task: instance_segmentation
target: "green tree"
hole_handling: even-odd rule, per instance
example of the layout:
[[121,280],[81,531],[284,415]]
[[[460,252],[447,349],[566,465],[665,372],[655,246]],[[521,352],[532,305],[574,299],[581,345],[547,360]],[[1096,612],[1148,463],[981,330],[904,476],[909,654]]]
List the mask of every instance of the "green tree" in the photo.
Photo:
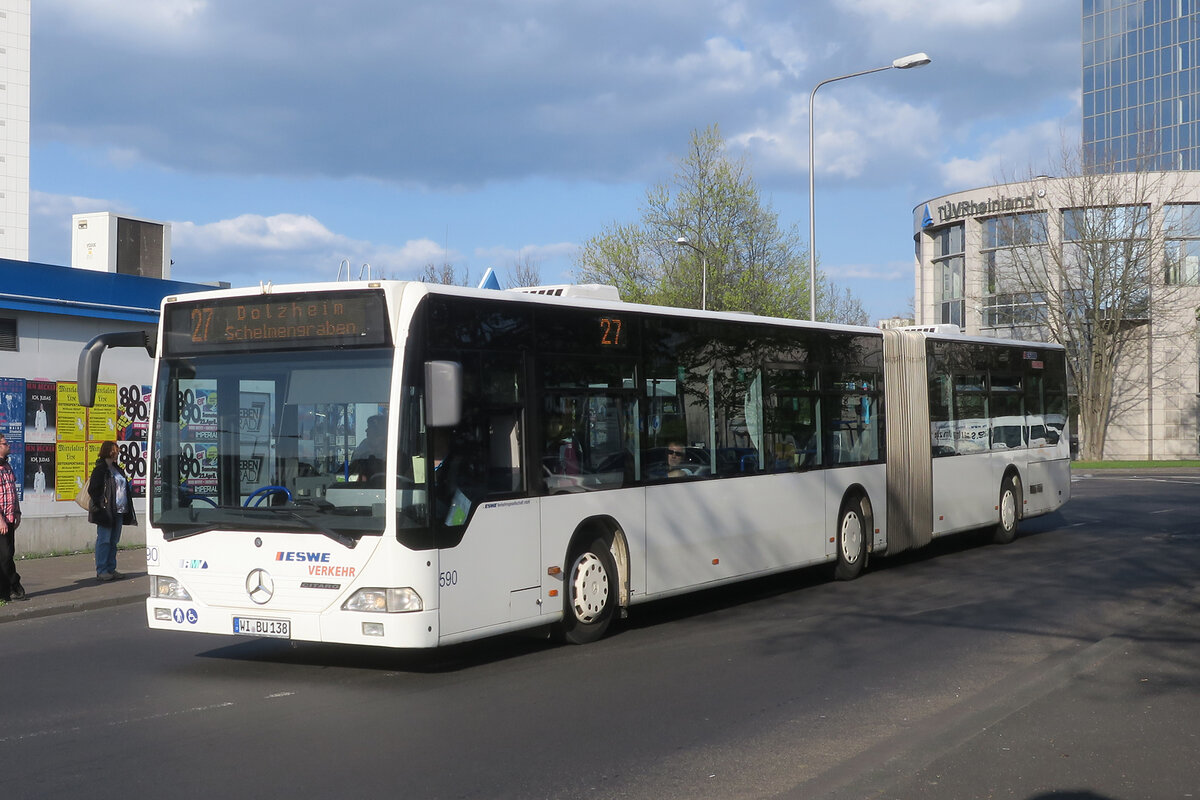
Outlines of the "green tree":
[[[751,176],[746,157],[732,158],[716,125],[693,133],[672,181],[648,188],[638,223],[614,223],[585,243],[576,259],[576,279],[581,282],[615,285],[627,301],[683,307],[741,311],[770,316],[806,318],[809,301],[807,252],[794,225],[785,228]],[[860,301],[818,273],[818,314],[826,321],[866,323]]]

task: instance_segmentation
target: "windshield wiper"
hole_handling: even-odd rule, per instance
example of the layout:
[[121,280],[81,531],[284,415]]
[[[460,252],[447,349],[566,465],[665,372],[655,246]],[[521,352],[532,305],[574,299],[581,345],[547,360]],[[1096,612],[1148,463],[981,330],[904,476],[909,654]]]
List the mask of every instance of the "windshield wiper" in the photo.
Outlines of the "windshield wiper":
[[[354,549],[359,541],[353,537],[326,527],[315,520],[305,516],[292,509],[284,507],[259,507],[221,506],[219,512],[248,515],[253,518],[261,516],[256,512],[267,512],[271,515],[290,518],[302,523],[311,530],[319,533],[335,541],[349,549]],[[229,523],[229,519],[219,519],[199,525],[182,527],[173,531],[164,529],[164,540],[172,541],[227,527]]]
[[272,507],[264,506],[244,510],[266,511],[276,515],[289,517],[305,524],[314,531],[318,532],[350,549],[354,549],[358,543],[357,539],[324,526],[315,520],[301,514],[296,510],[285,507]]
[[215,530],[221,526],[216,523],[209,523],[190,527],[185,527],[175,530],[167,530],[164,525],[163,536],[166,541],[172,541],[193,536],[210,531]]

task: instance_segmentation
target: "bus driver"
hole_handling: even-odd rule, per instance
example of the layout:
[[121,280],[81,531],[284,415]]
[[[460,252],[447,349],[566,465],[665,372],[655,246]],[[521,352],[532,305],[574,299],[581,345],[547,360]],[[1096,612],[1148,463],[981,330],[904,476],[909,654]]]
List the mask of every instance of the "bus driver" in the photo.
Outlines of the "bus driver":
[[350,481],[367,481],[373,476],[383,471],[386,457],[386,437],[387,417],[383,414],[377,414],[368,418],[364,440],[354,449],[349,467]]

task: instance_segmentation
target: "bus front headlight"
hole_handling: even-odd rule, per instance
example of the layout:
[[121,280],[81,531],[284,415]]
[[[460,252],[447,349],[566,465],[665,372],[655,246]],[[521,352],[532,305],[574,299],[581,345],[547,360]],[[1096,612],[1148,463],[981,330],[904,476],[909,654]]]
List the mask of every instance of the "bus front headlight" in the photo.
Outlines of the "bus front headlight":
[[151,597],[183,601],[188,601],[192,600],[189,593],[176,578],[165,576],[151,576]]
[[381,613],[403,613],[423,610],[423,602],[419,595],[413,588],[370,588],[357,590],[343,605],[342,610]]

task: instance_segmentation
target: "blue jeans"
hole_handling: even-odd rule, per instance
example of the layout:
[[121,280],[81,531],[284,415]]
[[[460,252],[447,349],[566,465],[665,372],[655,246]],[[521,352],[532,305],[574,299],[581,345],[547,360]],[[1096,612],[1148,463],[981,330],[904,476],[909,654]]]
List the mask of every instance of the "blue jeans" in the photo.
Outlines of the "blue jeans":
[[117,551],[122,529],[122,521],[119,516],[114,522],[111,528],[99,525],[97,527],[97,537],[95,551],[96,569],[97,575],[116,571],[116,565]]

